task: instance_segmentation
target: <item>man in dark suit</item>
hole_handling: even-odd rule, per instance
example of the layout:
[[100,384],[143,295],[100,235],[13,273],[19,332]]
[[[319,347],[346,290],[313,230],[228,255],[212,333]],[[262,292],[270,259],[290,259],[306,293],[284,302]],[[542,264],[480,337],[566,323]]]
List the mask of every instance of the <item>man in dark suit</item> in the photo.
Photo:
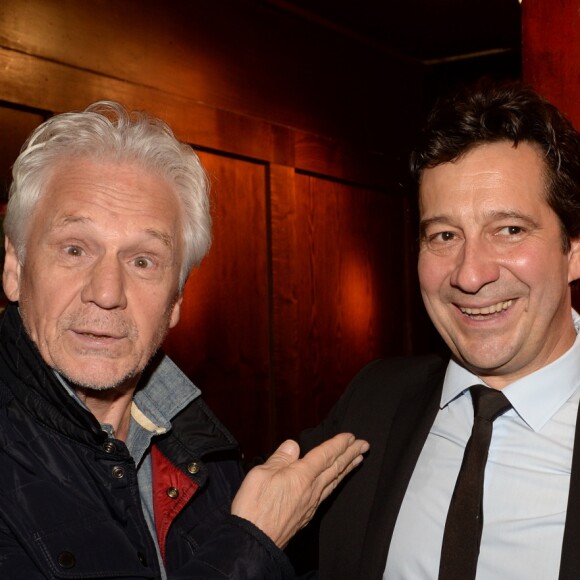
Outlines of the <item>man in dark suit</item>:
[[580,319],[571,306],[571,283],[580,277],[580,136],[560,112],[527,87],[511,84],[476,86],[439,101],[411,158],[411,170],[417,184],[420,213],[420,248],[418,270],[423,299],[430,317],[452,353],[450,360],[428,357],[377,361],[363,369],[320,427],[304,435],[303,442],[309,447],[338,431],[351,431],[370,442],[372,449],[361,470],[347,480],[320,518],[319,574],[324,580],[467,578],[459,573],[440,574],[443,538],[447,535],[449,507],[474,421],[472,384],[502,392],[511,407],[495,420],[484,475],[482,516],[483,524],[474,564],[478,579],[580,578],[580,451],[574,453],[580,385]]

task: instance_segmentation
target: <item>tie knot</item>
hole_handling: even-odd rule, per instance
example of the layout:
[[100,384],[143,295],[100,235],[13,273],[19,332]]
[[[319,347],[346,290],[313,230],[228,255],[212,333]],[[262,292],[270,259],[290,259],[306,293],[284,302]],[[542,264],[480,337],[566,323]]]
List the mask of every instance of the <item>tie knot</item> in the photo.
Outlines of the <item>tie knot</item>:
[[511,404],[502,391],[486,387],[482,385],[475,385],[470,388],[475,416],[492,422],[501,415],[511,408]]

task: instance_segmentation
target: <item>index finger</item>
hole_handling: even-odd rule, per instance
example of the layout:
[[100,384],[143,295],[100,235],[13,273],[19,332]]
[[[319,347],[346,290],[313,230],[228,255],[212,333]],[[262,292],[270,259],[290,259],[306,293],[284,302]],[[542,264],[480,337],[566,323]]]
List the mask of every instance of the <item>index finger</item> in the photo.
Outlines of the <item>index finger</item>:
[[359,457],[362,459],[362,454],[368,451],[369,445],[366,441],[358,439],[351,433],[341,433],[328,440],[314,448],[304,456],[303,462],[312,472],[315,478],[334,467],[333,475],[341,474],[340,473]]

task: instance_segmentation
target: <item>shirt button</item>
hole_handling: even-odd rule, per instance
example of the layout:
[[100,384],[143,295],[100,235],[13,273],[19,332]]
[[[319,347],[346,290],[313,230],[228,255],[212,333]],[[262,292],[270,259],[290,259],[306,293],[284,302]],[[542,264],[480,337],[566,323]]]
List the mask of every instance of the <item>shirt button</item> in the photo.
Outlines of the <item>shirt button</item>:
[[169,487],[166,492],[168,497],[172,499],[176,499],[179,495],[179,491],[177,488],[173,487]]
[[200,467],[198,463],[196,462],[191,462],[187,467],[188,472],[193,475],[198,473],[200,469]]
[[69,569],[74,567],[76,563],[75,557],[72,553],[67,551],[63,551],[58,555],[57,560],[60,567],[65,569]]
[[119,466],[115,466],[112,470],[112,476],[117,479],[121,479],[125,476],[125,471],[123,467]]
[[143,566],[147,566],[147,561],[145,556],[140,550],[137,554],[137,556],[140,562]]

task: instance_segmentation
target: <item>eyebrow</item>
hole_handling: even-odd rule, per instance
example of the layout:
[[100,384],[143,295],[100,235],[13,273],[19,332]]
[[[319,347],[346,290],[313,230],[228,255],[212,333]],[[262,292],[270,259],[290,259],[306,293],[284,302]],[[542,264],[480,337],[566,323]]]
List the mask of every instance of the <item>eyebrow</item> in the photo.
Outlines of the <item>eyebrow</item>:
[[62,218],[61,223],[59,221],[57,224],[58,227],[66,226],[70,223],[82,223],[93,222],[90,218],[79,216],[71,215],[67,214]]
[[[61,221],[57,223],[54,229],[62,228],[72,224],[92,224],[93,220],[89,217],[73,215],[65,215]],[[173,237],[167,233],[154,228],[147,228],[143,231],[151,237],[160,241],[168,248],[173,248]]]
[[432,218],[426,219],[422,219],[419,226],[421,237],[423,237],[427,228],[432,225],[439,224],[449,224],[450,220],[442,216],[437,216]]
[[156,229],[149,228],[144,231],[151,236],[155,238],[160,240],[163,244],[169,248],[173,248],[173,237],[166,233]]

